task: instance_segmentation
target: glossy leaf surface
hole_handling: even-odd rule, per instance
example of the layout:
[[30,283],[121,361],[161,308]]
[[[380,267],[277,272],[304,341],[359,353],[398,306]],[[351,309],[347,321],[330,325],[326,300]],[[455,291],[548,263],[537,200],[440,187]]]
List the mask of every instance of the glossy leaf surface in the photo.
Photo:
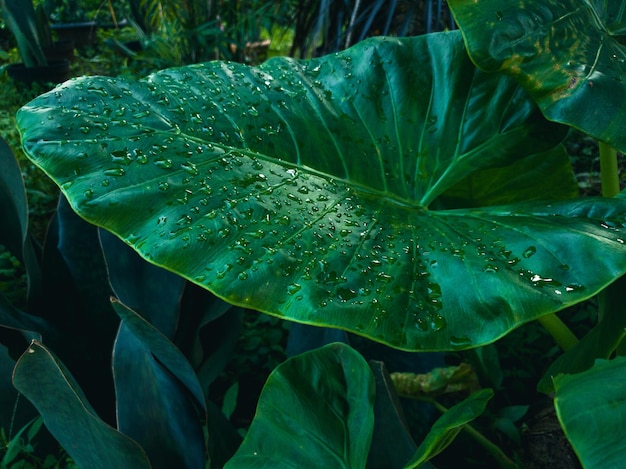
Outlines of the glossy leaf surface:
[[626,151],[626,135],[623,131],[626,119],[621,106],[615,104],[626,101],[626,49],[618,36],[625,34],[624,15],[626,4],[623,0],[609,1],[565,0],[449,0],[449,4],[467,42],[469,53],[476,64],[484,70],[504,72],[517,78],[529,91],[548,119],[570,125],[614,146],[622,151]]
[[101,420],[91,406],[80,388],[64,365],[41,343],[34,341],[17,363],[14,372],[13,381],[16,388],[33,403],[43,418],[46,426],[79,467],[116,467],[149,468],[150,465],[144,452],[136,443]]
[[[162,71],[138,82],[96,76],[71,81],[23,107],[17,115],[26,151],[61,187],[80,216],[117,234],[150,261],[174,271],[232,303],[304,323],[342,328],[400,348],[412,350],[437,350],[469,347],[493,341],[518,325],[589,297],[626,269],[621,230],[626,217],[626,201],[583,201],[546,203],[536,200],[550,178],[553,197],[562,198],[572,194],[572,175],[560,145],[566,128],[545,121],[525,92],[512,78],[479,72],[468,59],[459,33],[443,33],[404,40],[379,38],[366,41],[345,52],[307,62],[276,57],[257,68],[218,62]],[[480,171],[501,169],[509,175],[513,167],[528,171],[523,205],[516,191],[520,184],[502,185],[503,178],[490,174],[498,183],[479,191],[472,188],[486,179]],[[536,163],[538,154],[557,161],[550,172]],[[473,207],[497,202],[509,205]]]
[[368,365],[358,353],[345,344],[335,343],[291,358],[277,367],[267,380],[260,397],[255,417],[243,442],[236,454],[225,467],[229,469],[238,468],[292,468],[296,467],[319,468],[365,468],[371,440],[374,422],[374,378]]
[[626,441],[623,437],[623,429],[626,424],[626,401],[624,397],[626,388],[626,357],[621,356],[611,360],[597,360],[593,367],[582,373],[570,375],[560,375],[554,378],[556,413],[565,433],[584,467],[593,468],[622,466],[626,452]]

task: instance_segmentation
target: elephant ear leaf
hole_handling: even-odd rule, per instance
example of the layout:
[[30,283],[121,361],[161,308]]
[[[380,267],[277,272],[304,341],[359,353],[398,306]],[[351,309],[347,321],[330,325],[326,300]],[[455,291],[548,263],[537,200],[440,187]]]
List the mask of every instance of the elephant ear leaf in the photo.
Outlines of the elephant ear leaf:
[[54,354],[40,342],[34,341],[18,361],[14,369],[13,382],[17,390],[23,394],[37,409],[43,418],[45,425],[76,463],[80,467],[117,467],[150,468],[150,464],[145,453],[138,444],[100,419],[87,400],[84,394],[70,373]]
[[374,380],[372,372],[363,358],[353,348],[341,343],[333,343],[321,348],[292,357],[277,367],[267,380],[260,397],[255,417],[240,448],[226,466],[227,469],[264,467],[281,468],[305,467],[310,468],[365,468],[373,432],[374,420]]
[[[161,71],[139,81],[105,77],[86,77],[70,81],[21,108],[17,116],[27,155],[58,183],[74,208],[83,218],[116,234],[148,260],[181,275],[231,303],[299,322],[348,330],[406,350],[445,350],[475,346],[493,341],[519,325],[592,296],[626,268],[623,224],[626,220],[626,201],[565,201],[572,193],[572,169],[560,144],[568,128],[546,121],[524,89],[513,78],[479,71],[469,60],[459,31],[405,39],[373,38],[341,53],[306,61],[275,57],[256,68],[234,63],[213,62]],[[508,186],[499,171],[512,174],[528,170],[529,176]],[[537,200],[547,186],[556,203]],[[537,160],[556,160],[548,172]],[[523,186],[524,199],[515,194]]]
[[491,0],[468,1],[464,0],[449,0],[448,3],[463,34],[472,60],[482,69],[492,72],[499,71],[515,77],[530,93],[548,119],[569,125],[613,146],[622,151],[626,151],[626,136],[623,130],[626,118],[621,107],[614,104],[626,101],[626,51],[621,36],[626,32],[624,20],[626,1],[622,0],[607,2],[580,0],[519,0],[513,1]]

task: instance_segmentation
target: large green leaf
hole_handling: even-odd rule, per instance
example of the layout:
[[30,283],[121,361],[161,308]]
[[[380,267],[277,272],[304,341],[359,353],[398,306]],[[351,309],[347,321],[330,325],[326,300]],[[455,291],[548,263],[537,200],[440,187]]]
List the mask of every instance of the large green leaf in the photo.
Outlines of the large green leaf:
[[623,430],[626,423],[626,357],[618,357],[612,360],[597,360],[592,368],[582,373],[570,375],[560,375],[554,378],[556,413],[565,433],[585,468],[597,468],[622,467],[626,451],[626,441],[623,437]]
[[448,3],[465,38],[470,55],[478,66],[489,71],[500,71],[516,77],[530,92],[548,119],[570,125],[612,145],[622,151],[626,151],[626,135],[623,131],[626,117],[620,105],[626,98],[626,49],[622,44],[619,36],[624,34],[624,14],[626,3],[622,0],[608,1],[592,0],[449,0]]
[[13,381],[16,388],[33,403],[43,418],[46,426],[73,459],[79,467],[91,468],[102,467],[116,467],[149,468],[150,465],[144,452],[135,442],[102,421],[88,402],[84,394],[70,373],[52,352],[39,342],[34,341],[18,361],[14,370]]
[[[58,183],[80,216],[117,234],[147,259],[180,274],[230,302],[305,323],[343,328],[401,348],[429,350],[469,347],[493,341],[518,325],[589,297],[626,269],[622,228],[626,213],[626,201],[585,201],[519,204],[516,188],[497,183],[486,194],[463,184],[477,171],[499,168],[506,171],[518,164],[530,173],[526,194],[540,194],[548,177],[554,187],[564,180],[560,197],[571,192],[571,168],[559,163],[558,177],[524,161],[537,161],[536,154],[562,160],[567,157],[559,146],[566,128],[545,121],[523,89],[511,78],[479,71],[470,62],[458,32],[403,39],[376,38],[342,53],[304,62],[276,57],[257,68],[218,62],[162,71],[140,81],[95,77],[72,80],[19,110],[18,121],[27,154]],[[475,208],[476,201],[510,200],[509,205]],[[446,207],[446,191],[453,189],[454,210],[433,210]]]
[[291,358],[277,367],[268,378],[260,397],[255,417],[243,442],[236,454],[225,467],[230,469],[255,468],[365,468],[374,425],[374,379],[371,370],[363,358],[353,349],[343,343],[335,343]]

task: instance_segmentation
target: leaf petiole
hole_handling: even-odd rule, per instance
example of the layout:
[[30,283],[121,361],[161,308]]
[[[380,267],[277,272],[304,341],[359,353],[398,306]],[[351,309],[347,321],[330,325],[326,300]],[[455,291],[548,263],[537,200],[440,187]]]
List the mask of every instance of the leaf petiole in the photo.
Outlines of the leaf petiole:
[[562,350],[567,351],[579,342],[578,338],[574,334],[562,320],[554,313],[537,318],[538,321],[555,340],[556,342]]
[[620,193],[620,184],[618,170],[617,155],[617,151],[605,142],[599,142],[600,167],[601,173],[602,197],[613,197]]

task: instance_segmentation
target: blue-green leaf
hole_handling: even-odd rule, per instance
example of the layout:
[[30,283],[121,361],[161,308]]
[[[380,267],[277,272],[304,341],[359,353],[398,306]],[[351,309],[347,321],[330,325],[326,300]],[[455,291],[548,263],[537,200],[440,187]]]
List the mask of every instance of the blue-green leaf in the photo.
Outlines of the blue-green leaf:
[[107,424],[99,418],[70,373],[49,349],[37,341],[34,341],[17,362],[14,372],[13,381],[16,388],[33,403],[41,415],[47,428],[69,454],[79,467],[92,468],[113,468],[130,467],[134,469],[151,468],[144,452],[135,442]]

